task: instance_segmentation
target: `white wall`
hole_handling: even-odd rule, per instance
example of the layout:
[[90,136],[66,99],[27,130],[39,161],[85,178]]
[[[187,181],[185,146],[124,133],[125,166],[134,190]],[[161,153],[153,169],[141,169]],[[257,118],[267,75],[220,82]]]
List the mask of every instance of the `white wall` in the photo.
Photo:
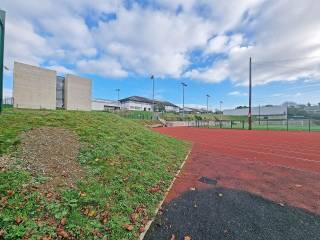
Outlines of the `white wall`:
[[[287,110],[286,106],[272,106],[270,107],[260,107],[260,114],[261,116],[266,115],[264,116],[275,115],[285,115],[287,114]],[[244,109],[238,109],[224,110],[223,113],[224,115],[239,116],[247,116],[249,111],[248,107]],[[252,110],[252,115],[257,116],[259,115],[259,107],[253,107]]]
[[131,101],[127,101],[129,102],[122,103],[121,108],[129,110],[144,111],[145,108],[146,110],[147,111],[152,111],[152,104],[146,103],[137,102]]
[[168,112],[179,112],[179,107],[167,106],[165,106],[165,111]]
[[90,79],[80,77],[69,74],[68,73],[65,77],[65,109],[70,110],[76,110],[91,111],[91,94],[92,88]]
[[104,111],[105,109],[105,105],[109,106],[113,106],[116,107],[121,106],[119,103],[119,106],[117,101],[99,100],[92,100],[92,110],[99,111]]

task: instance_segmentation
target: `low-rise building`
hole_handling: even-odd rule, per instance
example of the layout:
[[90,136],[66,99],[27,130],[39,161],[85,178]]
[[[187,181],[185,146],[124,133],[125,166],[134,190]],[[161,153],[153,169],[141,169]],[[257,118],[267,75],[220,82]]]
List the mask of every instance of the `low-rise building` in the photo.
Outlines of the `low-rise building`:
[[111,111],[120,110],[121,106],[120,102],[118,101],[102,99],[93,99],[92,102],[92,110],[97,111]]
[[[252,116],[260,116],[261,118],[265,117],[274,118],[287,118],[287,107],[285,106],[263,106],[259,107],[252,107]],[[249,108],[240,108],[236,109],[233,109],[223,110],[223,115],[234,116],[248,116],[249,112]]]
[[14,62],[13,85],[13,89],[14,107],[19,108],[42,109],[50,109],[63,108],[69,110],[76,110],[91,111],[91,80],[73,75],[67,74],[64,76],[57,76],[57,71],[42,68],[22,63]]
[[179,112],[179,107],[167,101],[163,101],[155,100],[153,103],[153,100],[148,98],[136,96],[132,96],[120,100],[121,105],[121,109],[131,110],[144,111],[152,111],[153,109],[153,104],[154,102],[155,111],[159,111],[159,112],[163,111],[170,112]]

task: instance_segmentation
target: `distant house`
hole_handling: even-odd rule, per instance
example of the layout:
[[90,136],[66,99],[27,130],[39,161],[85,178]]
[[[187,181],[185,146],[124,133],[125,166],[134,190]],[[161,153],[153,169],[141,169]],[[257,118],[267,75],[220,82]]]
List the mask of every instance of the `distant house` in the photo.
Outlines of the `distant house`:
[[92,102],[92,110],[97,111],[110,111],[119,110],[121,106],[120,103],[121,102],[111,100],[101,99],[93,99]]
[[[262,106],[260,107],[253,107],[252,110],[252,116],[268,117],[279,118],[287,118],[287,107],[285,106]],[[239,108],[237,109],[233,109],[225,110],[223,111],[223,115],[234,116],[248,116],[249,112],[249,108]]]
[[315,105],[311,106],[305,106],[304,109],[306,112],[313,114],[319,114],[320,112],[320,105]]
[[180,109],[180,112],[182,112],[190,114],[202,114],[207,113],[207,110],[206,109],[202,109],[196,108],[185,107],[183,111],[183,109]]
[[[132,96],[120,100],[121,105],[121,109],[133,110],[142,111],[152,111],[153,109],[153,100],[148,98],[136,96]],[[179,112],[179,107],[167,101],[163,101],[155,100],[154,103],[155,107],[155,111],[178,112]]]

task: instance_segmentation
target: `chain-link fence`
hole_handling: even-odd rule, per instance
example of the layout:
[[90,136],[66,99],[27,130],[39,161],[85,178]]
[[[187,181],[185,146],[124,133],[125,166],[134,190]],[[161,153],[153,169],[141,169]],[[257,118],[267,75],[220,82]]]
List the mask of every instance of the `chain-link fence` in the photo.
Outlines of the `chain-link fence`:
[[[252,124],[252,129],[257,130],[273,130],[294,131],[320,131],[320,120],[310,119],[279,119],[281,120],[273,119],[265,119],[267,120],[253,121]],[[231,129],[248,129],[248,122],[246,121],[222,120],[224,121],[206,121],[201,120],[197,121],[187,121],[185,126],[194,127],[220,128]]]
[[14,98],[12,97],[6,97],[8,98],[4,98],[3,101],[3,106],[6,107],[13,107],[14,102]]

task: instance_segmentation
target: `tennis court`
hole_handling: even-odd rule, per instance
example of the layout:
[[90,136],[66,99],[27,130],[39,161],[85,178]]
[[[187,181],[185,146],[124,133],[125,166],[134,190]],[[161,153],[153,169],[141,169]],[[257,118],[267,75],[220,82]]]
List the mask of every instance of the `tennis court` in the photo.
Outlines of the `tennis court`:
[[[211,234],[224,234],[220,228],[224,226],[230,226],[230,235],[228,239],[254,239],[259,236],[267,236],[258,239],[301,239],[301,234],[307,234],[308,239],[320,239],[320,221],[320,133],[275,131],[253,131],[229,129],[216,129],[177,127],[175,128],[162,128],[156,129],[157,132],[188,141],[193,143],[192,151],[187,161],[166,198],[164,208],[168,210],[164,217],[169,220],[167,225],[173,226],[171,230],[180,236],[187,233],[188,229],[183,228],[187,223],[176,219],[179,213],[175,212],[174,217],[169,214],[181,203],[185,208],[184,212],[190,211],[190,215],[200,216],[204,219],[197,219],[202,225],[190,222],[189,231],[194,239],[204,239]],[[213,211],[229,211],[221,208],[230,208],[230,220],[225,219],[226,214],[219,215],[219,219],[212,219],[212,213],[199,214],[199,209],[190,209],[182,204],[199,199],[200,205],[204,203],[201,199],[206,199],[206,191],[217,191],[223,192],[229,205],[216,205]],[[153,239],[152,233],[157,232],[158,236],[166,236],[170,231],[152,225],[149,239]],[[219,229],[214,229],[215,224],[206,226],[211,221],[216,223],[223,222]],[[246,227],[234,227],[239,223],[249,220]],[[247,209],[245,219],[238,216],[243,209]],[[267,201],[255,208],[256,199]],[[269,205],[273,210],[261,213],[256,209],[268,209]],[[237,238],[237,233],[245,234],[243,238]],[[273,219],[279,211],[283,215]],[[247,208],[234,206],[248,204]],[[306,214],[307,218],[302,221],[303,217],[299,214]],[[234,221],[233,225],[228,225],[230,221]],[[204,194],[200,199],[199,194]],[[269,212],[274,212],[268,217]],[[214,201],[212,197],[208,201]],[[291,230],[297,228],[297,232]],[[270,238],[270,234],[275,236]],[[244,197],[243,194],[249,194]]]

